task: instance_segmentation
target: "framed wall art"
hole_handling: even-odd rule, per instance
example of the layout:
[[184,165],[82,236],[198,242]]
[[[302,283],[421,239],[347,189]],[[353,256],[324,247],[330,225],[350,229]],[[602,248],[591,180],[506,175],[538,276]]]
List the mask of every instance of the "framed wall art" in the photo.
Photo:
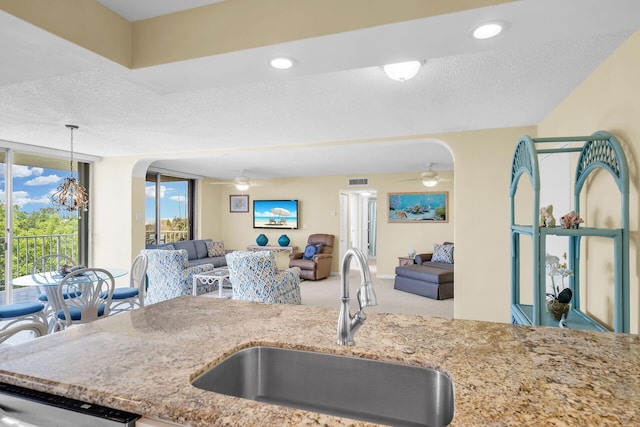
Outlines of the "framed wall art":
[[249,195],[230,195],[230,212],[234,213],[249,212]]
[[445,223],[449,221],[448,204],[448,192],[422,192],[418,193],[388,193],[388,205],[389,209],[388,220],[389,223]]

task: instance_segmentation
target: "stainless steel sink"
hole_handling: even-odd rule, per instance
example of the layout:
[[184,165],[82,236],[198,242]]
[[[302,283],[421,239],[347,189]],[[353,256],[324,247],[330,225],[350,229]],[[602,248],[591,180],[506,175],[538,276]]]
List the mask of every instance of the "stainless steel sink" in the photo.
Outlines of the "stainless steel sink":
[[394,426],[447,426],[454,416],[454,394],[452,381],[449,376],[437,370],[351,357],[270,347],[257,346],[238,351],[195,379],[191,384],[201,389],[268,403]]

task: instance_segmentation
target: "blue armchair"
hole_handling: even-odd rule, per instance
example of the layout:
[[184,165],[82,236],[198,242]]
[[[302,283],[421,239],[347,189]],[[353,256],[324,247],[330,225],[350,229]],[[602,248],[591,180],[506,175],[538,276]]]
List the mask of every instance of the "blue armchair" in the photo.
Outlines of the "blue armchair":
[[277,268],[275,253],[268,251],[260,251],[250,252],[236,251],[226,255],[229,279],[232,284],[232,295],[233,299],[271,303],[301,304],[301,296],[299,283],[300,279],[300,269],[295,267],[280,271]]
[[[189,266],[188,254],[185,249],[175,250],[153,249],[148,249],[140,251],[148,257],[147,276],[147,291],[145,299],[145,305],[152,304],[185,295],[192,295],[193,279],[193,275],[214,269],[214,265],[209,263],[191,266]],[[201,294],[214,291],[214,285],[198,286],[197,293]]]

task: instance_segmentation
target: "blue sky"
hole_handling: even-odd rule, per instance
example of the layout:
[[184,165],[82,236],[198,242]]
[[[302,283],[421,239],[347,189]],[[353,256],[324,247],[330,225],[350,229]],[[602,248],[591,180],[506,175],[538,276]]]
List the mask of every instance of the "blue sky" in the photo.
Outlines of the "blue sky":
[[[186,181],[176,181],[174,182],[163,182],[160,187],[161,207],[161,217],[164,219],[172,219],[175,217],[186,217],[188,204],[187,197],[187,186]],[[155,184],[151,183],[147,183],[145,187],[145,211],[146,223],[150,223],[154,222],[155,208]]]
[[[14,165],[12,169],[13,177],[13,205],[19,205],[21,210],[28,212],[32,212],[47,207],[51,207],[51,196],[55,191],[57,187],[65,178],[69,176],[69,172],[36,167],[18,165]],[[4,179],[5,168],[5,164],[0,164],[0,201],[6,203],[6,183]]]
[[[51,196],[64,179],[69,176],[69,170],[64,171],[30,166],[14,165],[12,169],[13,179],[13,204],[19,205],[21,210],[27,212],[37,211],[42,208],[51,207]],[[177,216],[186,217],[186,185],[184,181],[164,182],[161,187],[161,218],[173,218]],[[145,198],[146,217],[155,212],[154,199],[155,185],[147,183]],[[5,164],[0,163],[0,202],[6,203],[5,191],[6,185],[4,178]],[[77,173],[73,174],[77,179]]]

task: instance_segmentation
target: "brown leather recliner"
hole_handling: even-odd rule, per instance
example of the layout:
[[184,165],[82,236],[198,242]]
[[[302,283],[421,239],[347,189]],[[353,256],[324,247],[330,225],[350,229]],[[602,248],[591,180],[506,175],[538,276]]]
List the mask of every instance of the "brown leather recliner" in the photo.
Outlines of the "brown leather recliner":
[[310,259],[304,259],[304,252],[291,253],[289,267],[299,267],[301,271],[300,277],[309,280],[317,280],[327,278],[331,272],[333,247],[335,236],[331,234],[311,234],[308,239],[307,246],[322,245],[319,253],[314,254]]

